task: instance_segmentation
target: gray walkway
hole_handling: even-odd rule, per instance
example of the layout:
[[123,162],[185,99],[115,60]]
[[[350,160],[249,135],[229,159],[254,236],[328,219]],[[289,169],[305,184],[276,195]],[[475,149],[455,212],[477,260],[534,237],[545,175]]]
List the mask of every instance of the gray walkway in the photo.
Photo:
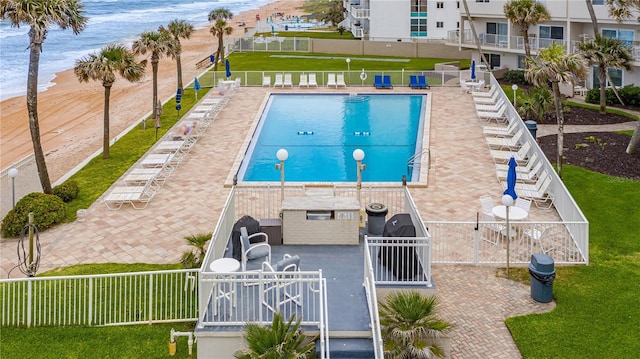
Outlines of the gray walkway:
[[[183,238],[191,234],[213,231],[229,191],[223,184],[228,177],[233,164],[244,152],[243,143],[268,92],[287,92],[299,90],[240,88],[194,148],[144,210],[134,210],[128,205],[117,211],[109,211],[100,199],[90,207],[85,221],[61,225],[41,233],[42,257],[41,271],[82,263],[176,263],[188,248]],[[425,220],[475,220],[480,195],[489,193],[498,194],[503,190],[496,178],[493,164],[481,130],[483,123],[477,120],[470,95],[461,94],[458,88],[435,88],[426,92],[433,96],[430,141],[432,157],[428,187],[411,187],[411,193]],[[455,358],[520,357],[519,353],[503,322],[505,317],[517,314],[550,310],[554,304],[541,305],[530,302],[528,287],[494,277],[495,269],[463,266],[438,266],[432,271],[443,303],[444,317],[456,323],[452,336],[452,353]],[[16,239],[0,241],[0,276],[6,278],[8,272],[16,263]],[[541,211],[530,215],[553,220],[555,211]],[[386,92],[419,92],[400,87]],[[371,88],[353,88],[347,91],[375,91]],[[304,92],[330,92],[323,88]],[[12,278],[22,274],[14,269]]]

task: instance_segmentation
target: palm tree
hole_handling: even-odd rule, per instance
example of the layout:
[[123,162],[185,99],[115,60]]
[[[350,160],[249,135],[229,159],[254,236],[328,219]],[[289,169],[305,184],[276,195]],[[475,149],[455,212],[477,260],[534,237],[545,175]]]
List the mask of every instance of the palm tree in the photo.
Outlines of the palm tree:
[[463,6],[465,10],[467,20],[471,28],[473,38],[480,56],[480,60],[485,63],[487,69],[491,73],[492,69],[487,59],[484,55],[480,41],[472,18],[468,7],[467,0],[463,0]]
[[436,315],[439,305],[438,297],[434,295],[423,295],[416,290],[393,292],[387,296],[385,302],[380,304],[380,323],[383,327],[382,332],[385,354],[385,358],[424,358],[443,357],[445,353],[442,348],[435,343],[433,339],[441,337],[453,326]]
[[569,83],[576,78],[585,78],[587,71],[587,67],[584,58],[579,54],[574,53],[570,54],[565,54],[563,47],[555,42],[551,46],[538,52],[537,59],[529,58],[525,60],[529,64],[526,64],[525,77],[536,86],[541,87],[547,87],[550,81],[554,98],[556,116],[558,125],[557,156],[557,166],[559,178],[562,178],[563,146],[563,131],[564,121],[561,96],[559,86],[560,83]]
[[165,31],[169,33],[177,44],[178,45],[176,53],[174,55],[176,61],[177,69],[177,86],[179,90],[183,90],[182,68],[181,65],[181,54],[182,52],[180,38],[189,39],[194,30],[194,26],[186,21],[184,20],[176,20],[169,21],[169,23],[166,29],[162,26],[158,29],[161,31]]
[[589,66],[598,65],[598,77],[600,84],[600,114],[606,114],[606,92],[607,74],[608,68],[624,69],[631,70],[633,58],[627,46],[621,40],[605,37],[596,33],[595,40],[583,42],[578,44],[578,49],[582,52],[582,56],[585,58]]
[[523,119],[530,119],[534,118],[541,123],[545,115],[553,109],[554,105],[553,99],[551,94],[547,88],[536,87],[525,96],[518,97],[516,103],[516,109],[517,111]]
[[158,96],[157,92],[158,68],[159,59],[163,56],[174,56],[178,50],[179,46],[167,32],[155,31],[149,31],[141,34],[141,38],[133,42],[132,49],[135,54],[141,54],[143,55],[150,51],[151,55],[151,59],[153,78],[153,90],[152,113],[152,117],[156,119],[157,111]]
[[271,326],[263,326],[253,323],[248,323],[246,326],[245,339],[248,344],[248,348],[242,349],[234,353],[234,358],[245,359],[272,358],[274,359],[283,358],[315,358],[315,342],[318,337],[314,337],[310,340],[305,336],[300,328],[301,319],[299,319],[292,325],[296,314],[292,314],[287,323],[282,313],[276,312],[274,315]]
[[181,262],[185,268],[197,268],[201,266],[203,260],[206,253],[206,246],[207,242],[211,239],[213,234],[211,231],[207,233],[202,233],[188,236],[184,238],[188,244],[194,247],[195,251],[190,251],[183,253],[182,257]]
[[526,57],[531,57],[531,52],[530,47],[528,30],[530,26],[534,26],[550,19],[550,15],[545,5],[539,2],[532,0],[513,0],[504,5],[503,10],[505,15],[512,23],[520,28],[520,32],[523,38]]
[[131,82],[139,81],[144,75],[144,64],[140,63],[136,63],[134,54],[123,44],[111,44],[106,46],[98,53],[77,60],[74,68],[74,72],[80,82],[87,82],[90,80],[101,81],[104,88],[104,104],[103,125],[104,129],[103,140],[103,159],[109,158],[109,143],[110,139],[109,130],[109,101],[111,88],[116,79],[116,73],[119,73],[121,77]]
[[44,193],[51,194],[52,190],[40,137],[40,132],[37,108],[37,92],[40,54],[42,50],[42,45],[47,36],[48,28],[54,24],[63,29],[71,28],[76,35],[82,31],[87,23],[87,19],[84,15],[83,7],[79,0],[44,0],[40,1],[26,0],[15,0],[11,1],[4,0],[0,2],[0,20],[8,19],[12,27],[19,27],[21,23],[30,26],[29,37],[29,45],[30,53],[27,86],[27,106],[29,117],[29,124],[35,159],[42,188]]
[[225,8],[220,8],[213,10],[209,13],[208,18],[209,22],[214,22],[214,25],[210,28],[210,32],[213,36],[218,38],[218,46],[215,57],[214,68],[214,72],[217,71],[217,65],[220,60],[224,58],[224,36],[232,33],[233,29],[234,28],[228,25],[227,20],[231,20],[233,17],[233,15],[229,9]]

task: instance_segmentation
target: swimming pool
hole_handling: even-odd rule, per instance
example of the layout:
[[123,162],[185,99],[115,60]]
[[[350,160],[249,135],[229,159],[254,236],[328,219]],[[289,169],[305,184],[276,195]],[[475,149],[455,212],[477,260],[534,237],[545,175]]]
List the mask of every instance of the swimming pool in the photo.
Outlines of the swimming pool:
[[285,177],[287,182],[356,182],[356,164],[352,154],[355,149],[361,148],[365,153],[366,170],[362,172],[362,180],[366,182],[401,182],[403,174],[407,176],[407,181],[418,181],[419,175],[408,171],[407,160],[421,148],[426,95],[394,94],[369,94],[365,95],[343,94],[284,94],[271,95],[262,114],[239,170],[237,178],[241,181],[254,181],[267,182],[280,180],[280,172],[274,168],[277,162],[276,153],[280,148],[287,149],[289,156],[285,163]]

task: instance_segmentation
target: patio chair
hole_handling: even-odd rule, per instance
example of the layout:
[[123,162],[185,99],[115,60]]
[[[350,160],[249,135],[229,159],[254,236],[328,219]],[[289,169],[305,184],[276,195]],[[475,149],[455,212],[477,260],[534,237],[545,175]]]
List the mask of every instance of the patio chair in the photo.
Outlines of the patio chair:
[[[481,238],[486,241],[494,245],[497,245],[499,241],[502,234],[506,227],[500,223],[496,223],[497,221],[493,213],[482,212],[482,220],[484,222],[482,225],[484,232]],[[488,230],[488,235],[485,235]],[[485,223],[490,221],[491,223]]]
[[327,76],[327,87],[332,87],[332,86],[337,88],[336,75],[335,73],[328,73]]
[[298,306],[302,306],[302,283],[299,277],[295,272],[300,272],[300,258],[298,255],[292,256],[288,254],[284,254],[283,259],[277,262],[274,268],[270,263],[266,261],[262,263],[262,270],[265,281],[265,286],[262,292],[262,304],[273,312],[280,311],[282,306],[288,303],[293,303]]
[[504,99],[500,98],[497,103],[493,104],[476,104],[475,109],[476,107],[476,111],[485,112],[496,112],[500,110],[500,109],[504,104]]
[[263,80],[262,85],[264,87],[270,87],[271,85],[271,77],[269,76],[263,76]]
[[551,176],[547,176],[542,182],[537,190],[521,189],[517,191],[518,195],[524,198],[531,199],[537,208],[548,209],[553,205],[554,198],[553,194],[548,192],[549,186],[552,180]]
[[318,86],[316,78],[316,74],[315,73],[311,73],[307,76],[309,76],[309,80],[308,85],[309,87],[313,86],[316,87]]
[[[240,239],[242,251],[241,264],[241,268],[243,272],[247,272],[247,265],[248,261],[267,257],[267,259],[270,263],[271,257],[271,248],[268,242],[268,235],[262,231],[248,236],[247,227],[241,227],[240,232]],[[251,244],[251,239],[262,237],[262,241],[255,241]]]
[[531,144],[529,142],[525,142],[522,146],[517,152],[500,150],[490,150],[490,153],[494,160],[494,161],[507,162],[513,156],[516,161],[525,161],[528,157],[528,153],[531,148]]
[[528,183],[516,183],[515,187],[516,191],[520,190],[539,191],[543,183],[547,177],[549,177],[547,170],[543,170],[542,172],[534,184]]
[[144,209],[155,195],[155,190],[151,186],[149,181],[143,186],[119,186],[112,188],[108,194],[102,199],[109,210],[117,210],[121,208],[123,204],[127,203],[131,204],[134,209]]
[[515,206],[520,208],[528,212],[530,211],[531,204],[531,200],[526,199],[521,197],[518,197],[515,201]]
[[471,92],[471,88],[467,85],[466,81],[462,79],[459,80],[461,88],[461,92],[469,93]]
[[[530,170],[526,170],[526,167],[522,166],[516,167],[525,169],[521,171],[516,171],[517,175],[516,181],[521,183],[525,183],[529,182],[536,181],[539,176],[539,173],[542,167],[542,161],[538,161],[536,156],[536,161],[532,160],[534,155],[538,156],[534,153],[531,160],[528,162],[535,162],[534,167]],[[506,180],[508,172],[508,170],[502,171],[497,170],[496,174],[499,180],[502,181]]]
[[416,75],[410,75],[409,77],[410,83],[410,87],[413,89],[420,89],[420,86],[418,82],[417,77]]
[[520,141],[525,130],[521,128],[515,135],[510,138],[502,137],[487,137],[486,140],[487,144],[491,147],[496,147],[502,149],[512,149],[520,147]]
[[290,73],[285,73],[284,76],[283,87],[291,87],[293,86],[292,79],[292,74]]
[[383,88],[384,86],[383,82],[382,81],[382,75],[375,75],[374,78],[374,86],[377,88]]
[[420,88],[423,89],[430,89],[430,85],[427,83],[425,75],[420,75],[418,76],[417,77],[417,82]]
[[382,81],[384,89],[385,88],[387,88],[392,89],[393,87],[392,83],[391,85],[390,75],[384,75]]
[[492,210],[495,205],[493,199],[490,195],[484,195],[479,198],[481,204],[482,212],[490,215],[493,216]]
[[477,97],[491,97],[497,92],[498,86],[493,86],[492,84],[489,91],[473,91],[471,92],[472,96]]
[[507,107],[506,104],[502,104],[504,105],[497,111],[499,112],[494,112],[478,111],[477,114],[480,119],[488,121],[494,120],[497,122],[503,122],[503,123],[507,121],[506,111]]
[[486,136],[503,137],[508,136],[512,136],[514,131],[517,127],[518,121],[512,119],[509,123],[507,127],[499,126],[483,126],[483,134]]
[[337,74],[336,81],[336,88],[339,87],[346,87],[345,79],[344,78],[344,74]]
[[533,245],[538,245],[543,254],[548,254],[555,251],[555,247],[553,242],[552,233],[554,226],[548,226],[544,228],[540,228],[540,225],[535,225],[530,228],[524,229],[523,234],[531,239]]
[[283,79],[283,74],[276,74],[275,76],[274,87],[283,87],[284,82]]
[[299,87],[309,87],[308,76],[307,74],[300,74]]
[[[529,173],[533,171],[533,169],[539,161],[538,160],[538,155],[535,151],[528,160],[526,164],[517,166],[516,171],[519,175]],[[502,171],[506,173],[509,167],[508,164],[495,164],[496,171]],[[506,175],[503,177],[506,178]]]
[[493,104],[497,102],[498,101],[498,97],[500,93],[499,91],[495,91],[493,95],[491,97],[487,97],[481,96],[483,97],[475,96],[473,97],[474,103],[479,104]]

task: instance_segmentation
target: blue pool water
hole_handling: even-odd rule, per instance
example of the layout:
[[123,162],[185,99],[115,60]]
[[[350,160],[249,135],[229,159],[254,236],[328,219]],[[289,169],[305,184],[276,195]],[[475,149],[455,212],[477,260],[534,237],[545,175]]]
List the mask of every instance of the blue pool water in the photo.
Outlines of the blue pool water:
[[366,170],[362,172],[362,180],[372,182],[400,182],[405,174],[408,181],[418,181],[408,173],[407,160],[421,147],[422,131],[422,120],[425,110],[425,95],[343,95],[288,94],[270,96],[238,174],[240,181],[280,181],[280,171],[275,169],[277,151],[281,148],[288,150],[289,156],[285,163],[285,178],[287,182],[356,182],[356,163],[352,155],[353,151],[360,147],[365,153]]

